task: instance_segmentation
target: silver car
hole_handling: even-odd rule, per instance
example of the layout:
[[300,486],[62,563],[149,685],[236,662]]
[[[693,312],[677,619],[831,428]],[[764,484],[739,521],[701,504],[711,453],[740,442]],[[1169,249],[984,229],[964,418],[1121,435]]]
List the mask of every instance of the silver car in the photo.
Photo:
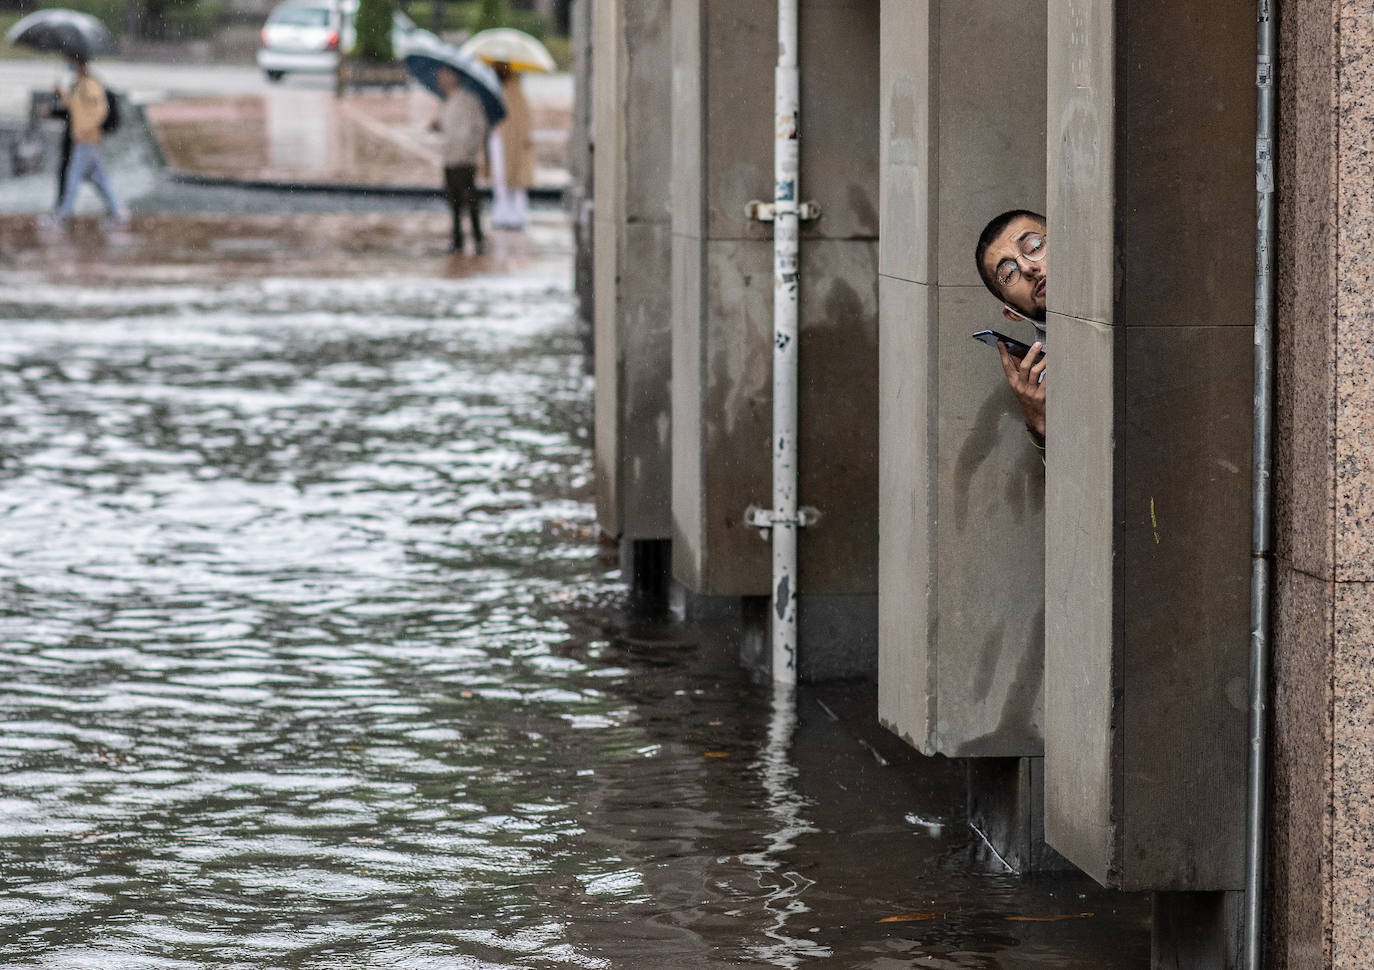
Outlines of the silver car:
[[[257,62],[269,81],[278,82],[289,73],[333,73],[337,68],[340,52],[349,50],[355,41],[354,20],[358,0],[289,0],[271,11],[261,31]],[[403,58],[410,44],[419,36],[433,34],[418,27],[403,13],[396,11],[393,16],[392,42],[397,58]]]

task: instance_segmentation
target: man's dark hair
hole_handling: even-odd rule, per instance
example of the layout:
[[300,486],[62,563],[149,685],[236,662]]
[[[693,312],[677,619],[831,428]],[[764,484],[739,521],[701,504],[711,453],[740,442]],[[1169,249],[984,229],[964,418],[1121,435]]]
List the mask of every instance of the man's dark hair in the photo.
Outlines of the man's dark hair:
[[1003,213],[993,218],[983,230],[978,239],[975,254],[976,263],[980,277],[990,292],[1000,300],[1002,296],[995,280],[984,267],[984,258],[989,247],[1011,222],[1022,217],[1028,217],[1037,220],[1043,225],[1046,221],[1045,216],[1034,211],[1022,209],[1014,209]]

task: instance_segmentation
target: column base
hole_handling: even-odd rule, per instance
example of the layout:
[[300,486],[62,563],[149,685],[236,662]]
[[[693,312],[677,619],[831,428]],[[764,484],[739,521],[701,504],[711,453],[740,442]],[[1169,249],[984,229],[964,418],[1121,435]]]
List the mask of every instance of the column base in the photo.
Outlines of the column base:
[[969,824],[981,837],[981,852],[990,870],[1021,873],[1074,871],[1075,867],[1045,842],[1044,819],[1044,757],[1005,757],[1001,758],[970,758],[967,763]]
[[1152,898],[1151,970],[1240,970],[1243,951],[1243,930],[1244,894],[1239,891],[1218,891],[1214,892],[1156,892]]

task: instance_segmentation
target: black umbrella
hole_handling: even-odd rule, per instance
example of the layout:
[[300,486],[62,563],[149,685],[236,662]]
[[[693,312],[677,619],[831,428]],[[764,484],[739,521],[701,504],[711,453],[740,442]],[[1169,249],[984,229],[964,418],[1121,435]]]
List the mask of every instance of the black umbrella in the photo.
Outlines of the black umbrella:
[[491,68],[476,58],[461,52],[450,44],[421,37],[412,44],[405,57],[405,63],[411,74],[427,89],[442,98],[443,92],[437,78],[439,70],[446,68],[453,70],[458,76],[461,86],[476,95],[481,102],[488,124],[495,125],[504,119],[506,112],[499,79]]
[[37,11],[20,19],[5,35],[9,43],[84,59],[114,52],[114,43],[109,30],[97,19],[87,14],[67,9],[46,9]]

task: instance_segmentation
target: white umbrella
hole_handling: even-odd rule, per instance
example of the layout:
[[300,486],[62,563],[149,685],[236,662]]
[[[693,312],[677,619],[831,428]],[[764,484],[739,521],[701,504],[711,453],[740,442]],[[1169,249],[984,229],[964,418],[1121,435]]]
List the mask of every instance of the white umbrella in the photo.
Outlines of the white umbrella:
[[464,53],[478,58],[489,64],[505,62],[516,72],[554,72],[557,64],[542,43],[533,36],[513,28],[495,28],[482,31],[474,35],[461,45],[460,50]]

